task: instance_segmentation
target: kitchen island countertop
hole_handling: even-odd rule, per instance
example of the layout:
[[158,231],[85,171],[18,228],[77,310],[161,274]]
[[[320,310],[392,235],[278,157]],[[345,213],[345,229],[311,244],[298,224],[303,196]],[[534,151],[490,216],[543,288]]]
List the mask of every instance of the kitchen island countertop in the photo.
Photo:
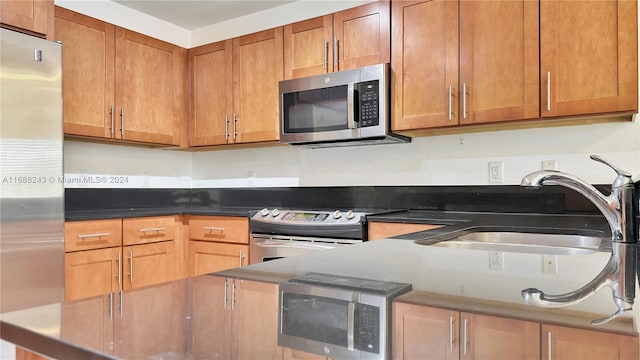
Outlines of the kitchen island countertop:
[[[553,294],[565,293],[582,287],[600,272],[610,257],[610,252],[601,251],[583,255],[557,255],[558,271],[556,275],[542,272],[542,254],[504,252],[504,268],[496,270],[489,268],[489,250],[465,250],[415,244],[416,240],[450,237],[461,232],[483,229],[543,228],[554,230],[586,230],[609,231],[601,217],[589,216],[502,214],[476,214],[418,211],[372,216],[371,221],[404,222],[422,222],[445,225],[437,229],[299,256],[262,263],[216,273],[221,276],[277,283],[308,272],[316,272],[411,283],[415,292],[410,293],[413,302],[468,311],[473,311],[590,328],[589,320],[607,316],[616,310],[610,289],[603,288],[579,304],[563,309],[546,310],[523,304],[520,290],[535,287]],[[65,337],[65,304],[53,304],[45,307],[23,310],[2,315],[2,338],[27,348],[45,340],[64,348],[92,353],[91,348]],[[149,350],[148,357],[188,358],[190,340],[198,329],[189,324],[192,309],[191,294],[199,277],[169,283],[171,290],[167,290],[173,299],[168,318],[177,329],[171,334],[180,345],[177,351],[169,356],[162,350]],[[637,304],[633,309],[614,321],[594,328],[628,334],[637,334],[640,317]],[[141,342],[155,329],[143,329],[137,333]],[[132,299],[150,289],[141,289],[124,294]],[[108,358],[113,355],[104,354],[95,356]],[[639,290],[636,279],[636,295]]]

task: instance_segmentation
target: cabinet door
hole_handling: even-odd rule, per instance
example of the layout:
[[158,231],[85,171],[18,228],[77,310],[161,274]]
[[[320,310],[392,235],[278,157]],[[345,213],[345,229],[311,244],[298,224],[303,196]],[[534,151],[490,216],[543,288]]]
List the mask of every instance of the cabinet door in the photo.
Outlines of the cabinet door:
[[115,26],[81,14],[55,6],[55,26],[54,39],[63,43],[63,95],[64,117],[64,133],[70,135],[78,135],[103,138],[113,138],[116,132],[114,101],[115,67]]
[[189,216],[189,235],[190,239],[197,240],[222,242],[233,243],[248,244],[249,240],[249,223],[247,217],[212,216]]
[[[180,332],[187,331],[184,326],[186,309],[180,302],[184,294],[180,295],[178,291],[174,291],[172,284],[165,284],[158,286],[154,286],[129,292],[124,292],[119,305],[122,307],[122,316],[116,316],[114,323],[114,355],[119,358],[128,359],[144,359],[160,357],[164,354],[179,353],[184,353],[186,346],[183,341],[184,337]],[[144,333],[144,339],[139,335]],[[181,287],[181,291],[186,291]]]
[[458,312],[405,303],[393,302],[392,309],[393,318],[392,343],[393,359],[459,359],[459,352],[458,324],[460,316]]
[[278,304],[279,293],[277,284],[235,279],[234,295],[235,307],[233,311],[233,324],[232,359],[282,359],[282,348],[277,346],[278,326]]
[[279,93],[278,82],[283,79],[283,29],[280,27],[275,29],[267,30],[233,39],[233,73],[234,95],[234,117],[231,128],[235,130],[235,143],[242,143],[274,141],[279,140]]
[[384,0],[335,13],[333,17],[333,23],[335,39],[334,48],[334,56],[335,60],[334,71],[358,68],[363,66],[390,62],[390,8],[389,1]]
[[311,19],[291,24],[284,26],[284,73],[285,79],[291,79],[327,73],[333,71],[333,46],[331,45],[333,41],[332,24],[332,15],[328,15]]
[[540,5],[540,33],[542,106],[541,115],[547,117],[614,112],[637,112],[637,66],[637,1],[557,1],[541,0]]
[[160,144],[179,145],[180,141],[183,112],[186,113],[186,50],[171,44],[121,28],[116,28],[116,109],[119,113],[118,127],[115,138],[127,140]]
[[192,332],[193,336],[192,353],[196,359],[230,359],[231,349],[231,286],[232,280],[222,277],[212,276],[200,276],[193,279]]
[[460,359],[492,359],[533,360],[540,359],[540,323],[467,313],[461,313],[461,330]]
[[596,331],[557,326],[548,325],[542,324],[542,359],[552,360],[593,359],[607,359],[634,360],[639,358],[639,351],[638,336],[621,335]]
[[518,1],[460,1],[460,88],[461,106],[459,116],[460,124],[480,123],[524,119],[539,118],[539,29],[538,2],[526,0]]
[[113,335],[114,299],[114,293],[109,294],[62,304],[61,332],[60,335],[63,340],[88,348],[97,350],[106,353],[112,353],[113,347]]
[[189,242],[189,256],[190,276],[195,276],[235,268],[241,266],[248,265],[249,245],[240,245],[221,243],[214,243],[203,241],[192,241]]
[[454,1],[434,0],[432,1],[402,1],[392,2],[392,57],[391,61],[392,71],[392,130],[399,131],[444,126],[458,125],[458,2]]
[[124,278],[123,289],[128,290],[158,284],[169,281],[174,280],[174,246],[173,241],[161,242],[123,247],[123,256],[126,260],[123,261],[123,270]]
[[376,240],[415,232],[434,229],[441,227],[441,225],[419,224],[395,223],[373,222],[368,222],[368,241]]
[[53,9],[53,0],[2,0],[0,3],[0,22],[11,26],[41,34],[47,34],[49,17]]
[[189,55],[191,78],[191,89],[190,146],[226,144],[233,136],[231,126],[233,112],[232,61],[231,40],[224,41],[195,48],[190,50]]
[[65,297],[66,301],[71,301],[109,293],[120,290],[121,274],[122,274],[120,266],[121,258],[120,247],[103,249],[80,251],[65,254]]

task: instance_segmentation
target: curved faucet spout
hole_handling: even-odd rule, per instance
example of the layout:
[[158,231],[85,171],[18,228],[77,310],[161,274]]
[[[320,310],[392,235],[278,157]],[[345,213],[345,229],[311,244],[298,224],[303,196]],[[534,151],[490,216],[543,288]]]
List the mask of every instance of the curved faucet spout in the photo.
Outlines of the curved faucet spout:
[[635,293],[635,279],[637,268],[638,247],[634,225],[635,216],[634,205],[634,191],[635,187],[629,173],[620,169],[596,155],[591,155],[591,159],[602,163],[613,169],[618,174],[611,187],[611,192],[608,196],[603,194],[590,184],[570,174],[550,170],[533,172],[522,179],[521,186],[538,187],[545,185],[558,185],[566,187],[578,192],[591,201],[602,213],[606,219],[611,229],[612,239],[612,255],[604,269],[592,280],[580,289],[560,295],[549,295],[540,290],[533,288],[524,289],[521,293],[525,302],[541,307],[550,308],[569,306],[580,302],[607,285],[612,289],[613,297],[618,310],[606,318],[594,320],[593,324],[602,324],[631,309],[634,301]]

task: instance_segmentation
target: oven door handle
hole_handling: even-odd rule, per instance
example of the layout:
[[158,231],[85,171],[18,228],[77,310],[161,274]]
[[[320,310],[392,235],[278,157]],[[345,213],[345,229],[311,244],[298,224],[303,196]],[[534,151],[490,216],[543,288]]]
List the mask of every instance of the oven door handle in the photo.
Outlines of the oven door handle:
[[255,241],[254,243],[256,246],[268,248],[293,248],[300,249],[323,250],[327,250],[335,248],[338,245],[331,243],[323,244],[311,242],[281,241],[269,241],[261,242]]
[[347,330],[347,345],[349,350],[354,350],[354,336],[355,308],[355,303],[353,302],[349,302],[348,305],[348,312],[347,317],[348,315]]

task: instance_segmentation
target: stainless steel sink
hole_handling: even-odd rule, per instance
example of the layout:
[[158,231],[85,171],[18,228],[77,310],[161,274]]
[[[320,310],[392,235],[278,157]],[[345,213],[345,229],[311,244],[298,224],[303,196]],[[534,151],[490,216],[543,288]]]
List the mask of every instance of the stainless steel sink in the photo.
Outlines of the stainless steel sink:
[[604,238],[600,236],[590,236],[566,234],[531,233],[517,232],[488,232],[471,232],[452,239],[429,244],[433,246],[466,249],[485,250],[511,252],[565,255],[576,255],[593,253],[599,250],[602,244]]

